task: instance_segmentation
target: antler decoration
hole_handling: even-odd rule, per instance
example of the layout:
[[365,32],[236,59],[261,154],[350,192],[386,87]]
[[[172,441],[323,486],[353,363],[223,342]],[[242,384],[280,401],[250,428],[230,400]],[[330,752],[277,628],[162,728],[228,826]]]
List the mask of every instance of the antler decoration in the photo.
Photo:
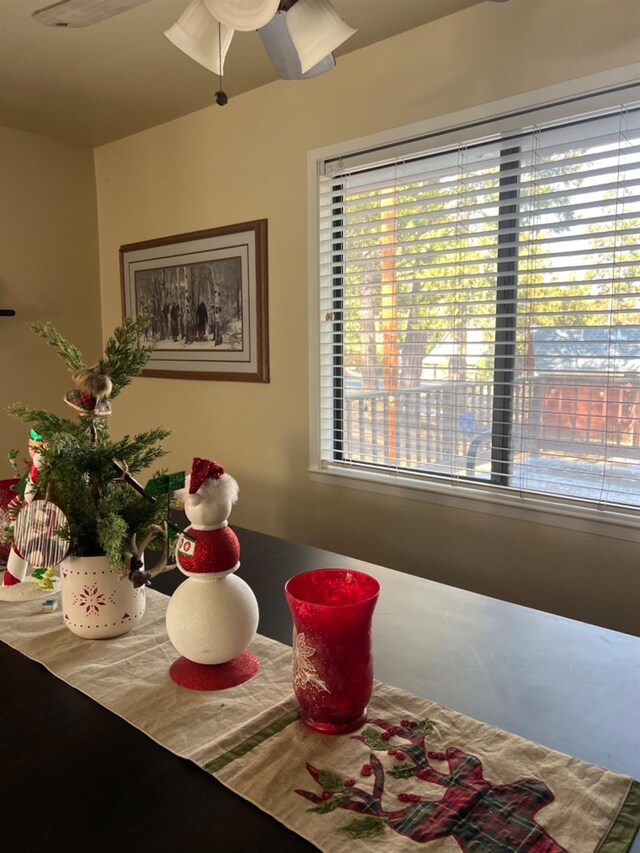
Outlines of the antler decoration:
[[167,522],[152,525],[143,540],[138,544],[136,534],[132,535],[130,551],[125,555],[130,561],[129,577],[135,588],[148,585],[153,578],[162,573],[176,568],[176,563],[168,564],[168,553],[165,552],[159,562],[151,570],[144,570],[142,556],[149,545],[153,540],[161,536],[164,538],[167,534]]

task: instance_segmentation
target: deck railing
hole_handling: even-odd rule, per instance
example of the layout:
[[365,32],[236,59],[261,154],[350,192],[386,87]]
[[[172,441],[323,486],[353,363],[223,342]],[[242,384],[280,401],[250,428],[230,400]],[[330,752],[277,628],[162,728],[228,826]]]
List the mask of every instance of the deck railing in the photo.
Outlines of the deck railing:
[[[342,440],[342,457],[355,461],[405,468],[450,471],[452,465],[465,468],[470,459],[474,464],[482,447],[491,444],[494,401],[492,383],[436,381],[413,388],[394,391],[354,392],[349,390],[343,395]],[[525,452],[603,456],[603,448],[616,448],[616,456],[640,460],[640,380],[620,377],[603,384],[601,376],[534,377],[514,383],[511,405],[514,454]]]

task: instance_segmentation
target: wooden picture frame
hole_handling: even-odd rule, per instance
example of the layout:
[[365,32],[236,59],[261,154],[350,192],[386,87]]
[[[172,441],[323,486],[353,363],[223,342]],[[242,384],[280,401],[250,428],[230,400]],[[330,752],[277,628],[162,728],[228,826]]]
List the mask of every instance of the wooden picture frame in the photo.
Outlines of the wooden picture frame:
[[147,367],[141,374],[147,377],[256,382],[269,383],[267,219],[246,222],[120,246],[120,263],[123,317],[134,318],[144,313],[152,318],[145,339],[155,347]]

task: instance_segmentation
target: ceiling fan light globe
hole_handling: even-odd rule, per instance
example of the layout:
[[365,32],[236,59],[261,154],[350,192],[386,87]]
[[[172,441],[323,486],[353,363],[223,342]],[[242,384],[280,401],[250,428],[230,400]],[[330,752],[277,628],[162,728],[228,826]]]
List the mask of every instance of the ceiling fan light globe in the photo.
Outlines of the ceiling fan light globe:
[[224,71],[224,61],[233,36],[234,30],[217,21],[209,12],[203,0],[193,0],[174,25],[165,31],[164,35],[177,47],[192,59],[215,74],[222,75]]
[[300,59],[302,72],[306,73],[354,34],[357,31],[342,20],[328,0],[300,0],[285,14],[290,35]]
[[204,0],[211,15],[232,29],[240,31],[255,31],[266,25],[277,12],[280,0]]

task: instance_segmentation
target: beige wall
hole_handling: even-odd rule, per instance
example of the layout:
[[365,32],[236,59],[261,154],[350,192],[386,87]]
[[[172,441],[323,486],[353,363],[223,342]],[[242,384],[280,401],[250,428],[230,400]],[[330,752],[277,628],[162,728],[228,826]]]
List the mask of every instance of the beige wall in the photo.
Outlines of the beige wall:
[[[48,138],[0,127],[0,307],[16,309],[16,317],[0,317],[1,398],[3,402],[21,401],[28,405],[52,409],[63,415],[62,396],[69,386],[66,370],[61,360],[29,330],[27,323],[50,320],[91,358],[99,353],[101,339],[95,180],[92,151]],[[4,455],[11,446],[25,453],[29,429],[0,409],[0,479],[12,476]]]
[[231,101],[223,110],[216,106],[96,150],[96,156],[104,333],[120,320],[118,249],[121,244],[263,217],[269,220],[269,291],[271,378],[270,385],[143,379],[117,403],[114,424],[131,431],[162,423],[172,428],[170,469],[188,468],[192,455],[212,456],[222,462],[240,481],[241,497],[232,517],[234,522],[517,602],[629,631],[638,630],[637,608],[639,548],[637,544],[360,491],[312,483],[308,474],[308,426],[306,156],[310,149],[637,61],[640,45],[636,0],[515,0],[505,5],[486,3],[340,59],[336,71],[312,81],[272,84]]

